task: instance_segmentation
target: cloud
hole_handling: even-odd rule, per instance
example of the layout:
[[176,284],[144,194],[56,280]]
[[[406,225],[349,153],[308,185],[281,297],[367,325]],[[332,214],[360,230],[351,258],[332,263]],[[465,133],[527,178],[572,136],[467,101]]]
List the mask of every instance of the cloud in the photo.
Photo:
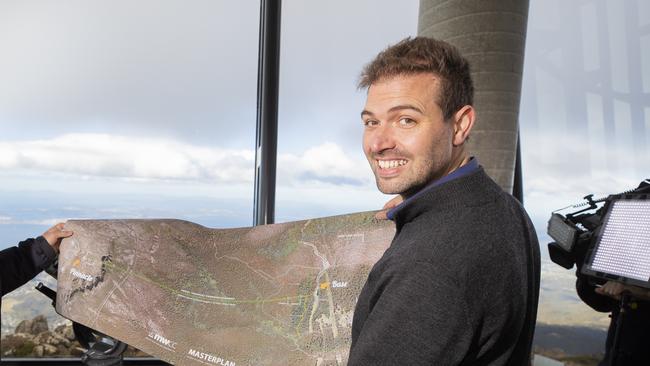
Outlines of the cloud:
[[352,155],[345,152],[339,145],[329,142],[325,143],[312,148],[307,149],[302,155],[286,154],[281,154],[278,159],[278,180],[279,184],[285,184],[298,185],[308,183],[312,183],[361,186],[369,183],[368,175],[370,170],[366,162],[356,158]]
[[[69,218],[46,218],[48,219],[30,220],[5,220],[7,221],[0,220],[0,225],[33,225],[46,226],[50,227],[62,222],[66,222]],[[85,218],[74,218],[77,219],[87,219]]]
[[[94,177],[120,178],[131,181],[170,180],[230,184],[251,184],[254,179],[254,151],[247,149],[226,149],[193,145],[166,138],[147,138],[89,133],[71,133],[48,139],[0,142],[0,169],[4,172],[36,172],[59,173],[85,178]],[[345,153],[341,147],[333,143],[325,143],[308,149],[303,154],[281,154],[278,159],[278,184],[292,186],[315,184],[359,186],[369,182],[367,163]]]
[[0,168],[4,170],[13,169],[34,170],[82,175],[130,178],[173,179],[193,179],[226,182],[252,181],[251,170],[243,167],[253,164],[253,155],[251,151],[199,147],[177,142],[173,140],[125,137],[106,134],[73,134],[60,135],[51,139],[0,143]]
[[561,136],[549,131],[523,141],[522,148],[523,157],[522,162],[526,203],[537,202],[550,214],[549,207],[556,209],[580,201],[585,195],[593,193],[597,198],[635,188],[644,177],[649,166],[647,162],[640,159],[634,164],[636,156],[633,147],[612,142],[606,145],[597,145],[589,141],[584,141],[578,134],[572,133]]

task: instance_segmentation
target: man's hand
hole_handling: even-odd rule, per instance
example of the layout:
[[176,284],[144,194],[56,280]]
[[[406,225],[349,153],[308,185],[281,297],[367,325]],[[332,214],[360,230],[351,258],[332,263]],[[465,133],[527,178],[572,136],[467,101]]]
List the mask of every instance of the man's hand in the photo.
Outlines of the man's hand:
[[387,212],[398,205],[403,202],[403,198],[400,194],[390,200],[383,206],[382,210],[378,211],[375,216],[376,219],[381,220],[386,220],[387,218]]
[[48,229],[45,233],[41,234],[57,253],[59,252],[59,247],[63,238],[70,237],[74,233],[71,231],[64,230],[64,223],[59,223]]
[[637,286],[623,284],[619,282],[609,281],[600,287],[595,289],[595,292],[601,295],[607,296],[615,299],[620,301],[622,293],[626,291],[630,293],[630,295],[638,299],[643,300],[650,300],[650,292],[647,290]]

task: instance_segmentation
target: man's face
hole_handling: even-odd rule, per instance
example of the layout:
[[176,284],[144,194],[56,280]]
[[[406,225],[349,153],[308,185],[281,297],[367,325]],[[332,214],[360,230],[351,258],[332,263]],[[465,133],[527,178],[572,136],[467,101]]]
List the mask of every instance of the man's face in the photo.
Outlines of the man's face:
[[410,196],[428,183],[445,175],[452,170],[453,148],[454,122],[444,120],[443,113],[437,102],[439,100],[440,78],[427,72],[413,75],[402,75],[380,80],[369,87],[366,104],[362,116],[364,126],[363,149],[375,176],[378,189],[385,194],[400,194],[405,197]]

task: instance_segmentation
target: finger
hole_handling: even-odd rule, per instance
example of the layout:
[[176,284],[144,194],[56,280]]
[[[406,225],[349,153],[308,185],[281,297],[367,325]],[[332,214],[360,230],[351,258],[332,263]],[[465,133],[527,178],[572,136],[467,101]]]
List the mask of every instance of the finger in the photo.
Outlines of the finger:
[[383,209],[390,209],[395,207],[400,204],[403,200],[401,196],[399,195],[395,197],[394,197],[390,200],[384,204]]
[[72,231],[63,229],[63,224],[57,224],[42,234],[47,241],[50,245],[55,245],[57,241],[60,241],[61,239],[69,237],[73,235]]
[[55,236],[58,238],[65,238],[70,236],[73,235],[73,232],[69,230],[65,230],[65,223],[58,223],[53,227]]
[[73,231],[67,230],[60,230],[57,234],[58,237],[63,238],[69,237],[73,235]]
[[607,288],[607,292],[612,296],[618,296],[623,292],[624,288],[621,283],[611,282],[609,286]]
[[596,292],[602,295],[609,296],[611,295],[609,286],[606,284],[599,287],[595,288],[595,292]]
[[599,294],[600,295],[610,297],[616,299],[620,299],[620,296],[610,293],[608,289],[604,288],[606,287],[604,285],[603,287],[595,288],[595,292]]
[[394,197],[390,200],[384,204],[383,208],[375,214],[375,218],[379,220],[386,220],[388,219],[387,214],[391,209],[397,206],[403,201],[402,197],[398,195],[398,196]]

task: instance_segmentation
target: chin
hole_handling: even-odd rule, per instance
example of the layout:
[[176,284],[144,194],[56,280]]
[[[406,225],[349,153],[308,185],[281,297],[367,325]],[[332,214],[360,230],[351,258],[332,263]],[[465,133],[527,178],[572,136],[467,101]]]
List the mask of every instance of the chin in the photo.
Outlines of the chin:
[[422,189],[427,185],[425,184],[406,184],[403,182],[390,182],[392,183],[376,181],[376,184],[379,191],[384,194],[398,194],[404,197],[404,198],[408,198]]
[[384,182],[377,181],[376,184],[379,191],[384,194],[401,194],[405,191],[397,184],[387,184]]

